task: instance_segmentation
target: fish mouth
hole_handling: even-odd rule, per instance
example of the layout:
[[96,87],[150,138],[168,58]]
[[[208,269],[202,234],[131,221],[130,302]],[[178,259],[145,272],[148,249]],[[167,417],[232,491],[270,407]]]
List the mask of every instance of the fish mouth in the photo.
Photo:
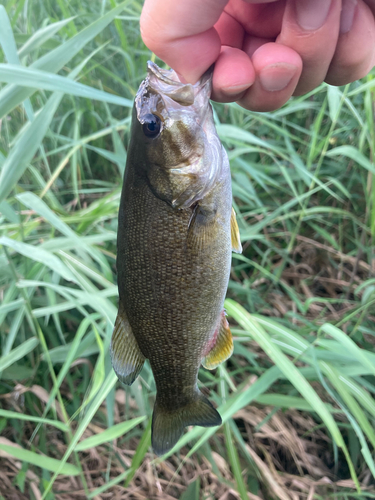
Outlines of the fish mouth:
[[[177,73],[172,69],[169,70],[160,68],[156,63],[148,60],[147,67],[147,75],[145,79],[141,84],[135,98],[135,102],[138,120],[143,124],[145,115],[150,112],[158,114],[161,118],[165,117],[168,112],[183,108],[187,111],[189,108],[199,116],[202,112],[202,108],[206,108],[211,94],[212,86],[212,82],[213,66],[211,66],[195,84],[181,82]],[[166,111],[166,113],[161,111],[163,107]]]
[[[154,89],[162,94],[166,95],[183,106],[189,106],[193,104],[198,93],[202,92],[204,90],[211,93],[213,66],[213,64],[195,84],[185,83],[181,82],[178,75],[175,70],[172,69],[168,70],[160,68],[152,61],[148,61],[147,65],[148,69],[148,76],[150,80],[150,84]],[[210,98],[208,94],[206,98]]]

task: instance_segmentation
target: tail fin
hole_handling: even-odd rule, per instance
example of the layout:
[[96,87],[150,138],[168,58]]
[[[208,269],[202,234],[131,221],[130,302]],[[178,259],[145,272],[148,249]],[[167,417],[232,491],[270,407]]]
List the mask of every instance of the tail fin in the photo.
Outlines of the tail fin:
[[196,398],[190,403],[184,406],[171,411],[167,411],[159,406],[156,398],[152,422],[152,446],[154,451],[157,455],[161,455],[169,451],[177,442],[181,436],[185,427],[189,425],[197,425],[205,427],[218,426],[222,424],[221,416],[208,400],[199,392]]

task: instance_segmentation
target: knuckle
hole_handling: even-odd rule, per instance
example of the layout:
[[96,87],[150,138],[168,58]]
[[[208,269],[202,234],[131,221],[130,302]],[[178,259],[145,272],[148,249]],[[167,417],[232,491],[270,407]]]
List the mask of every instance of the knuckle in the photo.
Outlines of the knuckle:
[[371,70],[375,64],[374,53],[365,55],[359,61],[357,57],[349,58],[339,61],[333,61],[325,79],[327,83],[338,86],[345,85],[349,83],[365,77]]
[[153,16],[150,15],[147,11],[143,11],[140,18],[140,30],[142,39],[146,46],[152,51],[156,53],[163,45],[165,41],[165,37],[163,35],[164,30],[157,23]]
[[267,100],[256,99],[250,98],[252,99],[246,99],[246,97],[236,101],[240,106],[247,110],[257,112],[269,112],[274,111],[280,108],[287,102],[288,98],[285,98],[279,101],[271,100],[267,101]]

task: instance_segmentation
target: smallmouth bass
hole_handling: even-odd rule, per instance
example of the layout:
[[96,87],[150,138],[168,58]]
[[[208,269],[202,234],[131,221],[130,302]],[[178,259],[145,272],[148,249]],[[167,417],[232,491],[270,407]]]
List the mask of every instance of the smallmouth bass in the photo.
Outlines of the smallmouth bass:
[[176,443],[187,425],[214,426],[222,424],[220,415],[198,389],[197,380],[200,365],[212,370],[232,354],[233,342],[223,305],[229,279],[232,250],[242,252],[235,214],[232,208],[231,178],[228,158],[216,132],[210,101],[212,72],[207,72],[196,85],[181,83],[173,70],[163,70],[149,61],[147,77],[141,84],[135,98],[130,139],[119,213],[117,252],[117,265],[119,296],[119,308],[111,343],[112,364],[117,376],[124,384],[131,385],[139,374],[146,358],[150,362],[157,388],[152,424],[152,447],[160,455],[170,450]]

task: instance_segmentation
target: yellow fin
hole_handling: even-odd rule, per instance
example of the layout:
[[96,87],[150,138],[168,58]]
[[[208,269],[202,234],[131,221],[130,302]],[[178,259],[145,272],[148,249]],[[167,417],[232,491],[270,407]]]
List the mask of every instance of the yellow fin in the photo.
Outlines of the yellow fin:
[[238,225],[236,219],[236,214],[232,206],[231,218],[230,223],[231,221],[231,237],[232,251],[236,253],[242,253],[242,247],[240,239],[240,235]]
[[225,312],[223,311],[218,329],[216,341],[213,347],[203,359],[202,364],[205,368],[211,370],[215,368],[231,356],[233,352],[233,341],[231,332],[229,326],[228,322],[225,316]]
[[146,359],[142,353],[135,338],[124,308],[120,304],[112,336],[110,351],[113,368],[120,381],[127,385],[131,385],[139,374]]

